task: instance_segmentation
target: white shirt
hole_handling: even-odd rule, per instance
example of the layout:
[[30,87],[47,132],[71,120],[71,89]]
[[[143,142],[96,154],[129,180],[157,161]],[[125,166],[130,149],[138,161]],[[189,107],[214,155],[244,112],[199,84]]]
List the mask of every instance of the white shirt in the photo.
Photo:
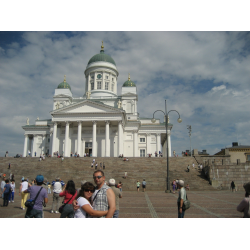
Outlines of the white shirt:
[[28,189],[28,182],[27,181],[23,181],[21,185],[22,185],[22,187],[21,192],[22,192]]
[[11,183],[10,185],[13,191],[11,192],[15,192],[15,183],[13,184]]
[[78,205],[81,207],[75,211],[75,215],[74,218],[86,218],[86,213],[82,208],[82,206],[87,205],[88,205],[92,208],[93,208],[90,204],[88,200],[87,199],[83,197],[80,197],[77,199]]

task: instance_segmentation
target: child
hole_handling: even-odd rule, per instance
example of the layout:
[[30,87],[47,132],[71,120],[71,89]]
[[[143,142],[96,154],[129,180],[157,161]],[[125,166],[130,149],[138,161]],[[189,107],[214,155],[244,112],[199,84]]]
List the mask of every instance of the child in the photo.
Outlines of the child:
[[12,192],[10,192],[9,197],[9,202],[14,202],[14,198],[15,186],[15,181],[13,178],[12,181],[10,185],[12,190]]
[[48,194],[51,194],[51,186],[49,182],[48,185]]

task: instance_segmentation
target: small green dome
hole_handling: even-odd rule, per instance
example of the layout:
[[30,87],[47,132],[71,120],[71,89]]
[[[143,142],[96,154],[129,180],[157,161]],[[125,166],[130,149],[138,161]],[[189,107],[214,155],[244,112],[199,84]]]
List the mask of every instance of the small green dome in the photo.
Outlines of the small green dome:
[[130,80],[130,75],[129,73],[129,77],[127,81],[125,83],[124,81],[123,87],[136,87],[135,83],[134,82]]
[[89,60],[88,65],[94,62],[102,61],[111,63],[115,65],[116,67],[116,64],[112,57],[104,53],[104,49],[103,42],[102,43],[100,54],[97,54],[95,55]]
[[71,89],[70,85],[66,82],[66,76],[64,76],[64,81],[63,82],[59,84],[57,88],[60,89],[70,89],[71,91]]

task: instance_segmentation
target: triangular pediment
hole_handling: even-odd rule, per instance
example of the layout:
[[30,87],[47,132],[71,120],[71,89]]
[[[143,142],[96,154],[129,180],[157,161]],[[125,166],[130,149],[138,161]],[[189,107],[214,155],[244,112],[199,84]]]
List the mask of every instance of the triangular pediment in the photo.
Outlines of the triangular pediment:
[[72,104],[56,110],[54,110],[50,113],[53,115],[54,114],[63,114],[86,113],[121,113],[122,111],[122,110],[109,106],[99,102],[96,102],[88,100],[85,100],[78,103]]

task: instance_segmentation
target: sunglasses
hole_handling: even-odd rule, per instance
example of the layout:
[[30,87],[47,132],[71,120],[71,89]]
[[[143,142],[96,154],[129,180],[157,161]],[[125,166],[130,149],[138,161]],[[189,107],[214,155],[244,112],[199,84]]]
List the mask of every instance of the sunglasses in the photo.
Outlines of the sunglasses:
[[97,179],[95,178],[99,179],[103,177],[104,176],[94,176],[93,179]]
[[86,189],[83,191],[88,192],[94,193],[95,190],[91,189],[90,191],[90,189]]

